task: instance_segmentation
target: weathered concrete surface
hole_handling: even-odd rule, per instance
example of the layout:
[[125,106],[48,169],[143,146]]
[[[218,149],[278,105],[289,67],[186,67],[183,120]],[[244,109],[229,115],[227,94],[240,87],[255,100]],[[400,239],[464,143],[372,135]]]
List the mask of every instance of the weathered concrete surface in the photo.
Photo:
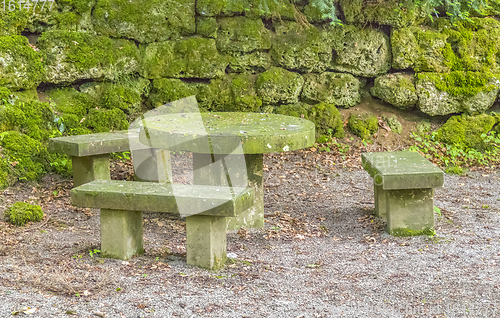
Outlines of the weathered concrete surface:
[[380,218],[386,218],[387,206],[386,190],[383,190],[383,189],[382,185],[377,184],[374,179],[374,190],[375,216],[379,217]]
[[190,216],[186,218],[186,244],[187,264],[209,269],[216,270],[222,267],[226,261],[226,219],[223,217],[201,216],[198,215],[194,216]]
[[132,256],[144,253],[143,242],[143,217],[142,212],[137,211],[133,211],[105,209],[101,209],[100,218],[101,240],[101,255],[105,257],[123,259],[125,260],[131,258]]
[[362,154],[362,166],[374,179],[376,183],[382,185],[384,190],[414,189],[435,188],[442,187],[444,180],[444,176],[443,172],[418,153],[406,151],[400,152],[389,152],[367,153]]
[[73,177],[73,182],[75,188],[81,185],[98,179],[109,180],[110,178],[110,170],[109,155],[105,154],[104,155],[100,155],[80,157],[72,157]]
[[134,165],[134,180],[136,181],[168,183],[172,183],[172,168],[170,151],[151,148],[148,149],[141,149],[132,151],[132,158]]
[[145,119],[145,124],[148,134],[145,133],[145,129],[140,129],[140,141],[155,148],[166,149],[173,151],[189,151],[197,153],[230,154],[236,149],[235,144],[242,143],[243,154],[257,154],[292,151],[313,146],[315,139],[315,129],[313,123],[301,118],[272,114],[220,112],[196,114],[192,113],[180,114],[172,114],[156,116]]
[[404,190],[396,190],[386,191],[387,209],[387,232],[393,235],[400,236],[410,236],[427,234],[431,234],[434,228],[434,216],[433,189],[406,189]]
[[216,216],[235,216],[235,205],[242,209],[250,207],[253,202],[253,190],[245,188],[198,185],[185,185],[165,183],[96,180],[73,189],[70,194],[73,206],[85,207],[139,211],[159,212],[177,214],[188,216],[194,214]]

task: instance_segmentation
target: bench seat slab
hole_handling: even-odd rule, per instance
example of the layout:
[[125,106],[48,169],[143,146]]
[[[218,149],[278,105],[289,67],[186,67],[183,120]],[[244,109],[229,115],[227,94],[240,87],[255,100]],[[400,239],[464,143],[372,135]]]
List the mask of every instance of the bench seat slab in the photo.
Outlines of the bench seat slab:
[[226,237],[227,225],[226,218],[222,217],[197,215],[195,216],[190,216],[186,218],[186,244],[187,264],[209,269],[217,270],[225,264],[226,260]]
[[133,211],[106,209],[101,209],[100,218],[101,240],[101,252],[103,257],[114,258],[125,260],[131,258],[132,256],[144,253],[143,244],[143,213],[139,211]]
[[72,157],[73,177],[73,183],[76,188],[81,185],[98,179],[109,180],[110,178],[110,170],[109,155],[106,154],[102,155],[79,157]]
[[432,235],[434,228],[434,206],[433,199],[434,189],[405,189],[403,190],[384,190],[386,197],[387,232],[392,235],[399,236]]

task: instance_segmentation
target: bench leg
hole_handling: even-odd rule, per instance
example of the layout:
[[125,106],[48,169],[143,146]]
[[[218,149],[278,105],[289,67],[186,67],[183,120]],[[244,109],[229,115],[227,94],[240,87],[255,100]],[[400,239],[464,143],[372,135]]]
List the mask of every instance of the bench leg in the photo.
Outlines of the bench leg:
[[108,180],[110,179],[110,170],[109,155],[106,154],[102,155],[92,156],[76,157],[72,157],[73,175],[73,179],[74,187],[99,179]]
[[387,217],[387,232],[392,235],[398,236],[433,235],[434,223],[434,218],[433,189],[414,189],[410,190],[386,190]]
[[231,182],[231,186],[242,187],[250,187],[254,189],[254,203],[252,207],[240,213],[234,217],[227,218],[228,226],[228,230],[236,230],[242,227],[251,228],[262,228],[264,224],[263,184],[263,154],[248,154],[244,155],[246,172],[248,180],[243,177],[243,173],[238,173],[238,165],[229,163],[233,160],[241,161],[241,155],[216,155],[193,153],[194,184],[205,185],[221,185],[228,186],[227,177],[221,159],[225,160],[226,166],[230,168]]
[[143,213],[138,211],[132,211],[105,209],[101,209],[100,218],[101,242],[101,252],[104,257],[121,259],[125,260],[130,258],[135,255],[144,253],[143,244]]
[[386,218],[386,209],[387,211],[386,202],[386,191],[388,190],[383,190],[383,186],[382,185],[378,185],[374,182],[374,192],[375,212],[375,216],[381,218]]
[[225,217],[205,216],[195,215],[186,218],[186,232],[187,240],[186,244],[187,260],[187,264],[209,269],[217,270],[225,264],[226,260],[226,231],[227,227]]

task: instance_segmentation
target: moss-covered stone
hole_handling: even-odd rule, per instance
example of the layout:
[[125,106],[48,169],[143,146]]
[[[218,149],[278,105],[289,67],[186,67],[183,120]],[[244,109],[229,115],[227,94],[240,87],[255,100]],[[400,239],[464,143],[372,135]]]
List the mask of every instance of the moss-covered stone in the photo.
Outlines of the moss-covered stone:
[[196,3],[196,13],[202,16],[238,16],[243,14],[249,18],[254,19],[264,18],[265,19],[278,18],[292,20],[294,19],[295,8],[291,2],[287,0],[198,0]]
[[72,134],[80,134],[78,129],[85,127],[83,123],[87,118],[88,111],[92,108],[98,107],[97,99],[93,97],[89,94],[81,93],[72,88],[63,88],[59,89],[53,89],[46,92],[51,101],[51,104],[55,111],[55,121],[59,129],[63,133]]
[[378,121],[377,117],[370,113],[356,114],[358,113],[352,113],[348,119],[348,127],[353,133],[359,137],[364,140],[370,140],[372,135],[378,131]]
[[127,38],[134,39],[142,43],[146,43],[158,41],[163,41],[193,34],[196,30],[195,17],[195,0],[150,0],[146,1],[140,0],[99,0],[93,11],[92,17],[95,31],[106,36]]
[[333,104],[323,103],[319,103],[310,108],[308,114],[308,119],[314,123],[316,128],[316,139],[318,139],[322,136],[329,136],[341,138],[344,137],[343,123],[341,114],[338,110]]
[[231,88],[234,99],[234,103],[225,108],[224,111],[252,112],[257,111],[262,105],[262,100],[258,97],[256,93],[255,86],[256,76],[252,75],[242,74],[238,74],[231,77]]
[[33,33],[42,33],[51,30],[60,30],[85,31],[92,32],[93,28],[91,20],[91,12],[96,3],[95,0],[84,1],[70,0],[56,0],[50,3],[48,1],[46,7],[39,3],[34,11],[31,9],[29,13],[26,11],[29,15],[29,22],[26,28]]
[[14,225],[21,226],[25,225],[29,222],[40,222],[43,218],[44,214],[40,206],[27,203],[23,202],[17,202],[10,206],[4,213],[4,220]]
[[304,82],[303,77],[299,74],[291,72],[281,68],[273,67],[265,72],[260,74],[256,82],[257,95],[261,98],[264,104],[283,104],[298,103],[298,97],[302,89]]
[[198,90],[197,85],[185,83],[179,79],[169,79],[164,78],[160,79],[155,79],[153,82],[151,93],[149,94],[147,103],[149,107],[155,108],[165,104],[179,99],[197,94]]
[[109,109],[98,109],[92,108],[89,112],[85,121],[84,120],[84,125],[95,133],[104,132],[108,132],[116,130],[125,130],[129,127],[126,115],[123,111],[117,108]]
[[29,89],[39,85],[43,78],[45,70],[41,61],[42,55],[31,47],[27,38],[19,35],[11,36],[0,36],[0,85],[8,88],[12,90]]
[[229,71],[236,73],[259,73],[264,72],[271,67],[272,60],[270,53],[260,51],[256,51],[251,53],[233,52],[228,53],[229,65]]
[[204,37],[212,38],[216,38],[217,36],[218,24],[216,18],[210,17],[198,17],[196,20],[196,33]]
[[196,3],[196,13],[202,16],[231,16],[238,15],[244,12],[244,9],[248,7],[248,0],[215,0],[217,1],[209,0],[198,0]]
[[305,104],[295,103],[297,104],[293,104],[281,105],[275,108],[274,112],[277,114],[285,115],[290,116],[301,118],[309,119],[309,106]]
[[314,103],[323,102],[345,107],[350,107],[359,104],[361,98],[359,90],[360,90],[360,80],[349,74],[327,72],[320,74],[308,74],[304,75],[305,82],[301,96],[305,102]]
[[432,12],[433,6],[416,5],[412,0],[406,3],[400,1],[392,0],[379,2],[375,1],[351,0],[339,0],[340,4],[342,8],[345,18],[348,23],[357,23],[361,24],[374,23],[385,25],[389,25],[394,27],[399,28],[413,24],[424,22],[425,18]]
[[437,19],[431,27],[415,26],[392,31],[391,40],[393,56],[393,68],[400,69],[412,68],[416,71],[435,72],[465,71],[500,72],[499,58],[500,42],[500,22],[490,18],[473,18],[468,20],[458,21],[452,25],[448,19]]
[[218,20],[219,25],[216,43],[219,50],[223,52],[251,52],[255,50],[271,49],[271,34],[265,27],[262,20],[252,20],[245,17],[235,17],[233,18],[222,18]]
[[435,235],[435,231],[432,229],[412,230],[413,229],[403,228],[398,228],[390,231],[390,235],[398,237],[404,237],[419,236],[424,235],[431,236]]
[[54,115],[48,103],[44,103],[33,100],[24,102],[18,101],[13,104],[7,103],[0,107],[0,132],[11,131],[16,131],[24,133],[36,140],[47,140],[53,128]]
[[144,78],[155,79],[163,77],[184,78],[213,78],[222,76],[228,63],[227,59],[219,54],[215,45],[215,39],[197,38],[190,38],[186,40],[171,41],[152,43],[143,50],[144,61],[143,74]]
[[0,155],[8,164],[9,168],[9,173],[13,178],[15,180],[36,180],[40,179],[48,165],[48,155],[46,147],[38,141],[26,135],[16,131],[6,131],[0,134],[0,146],[2,147],[2,151]]
[[329,26],[325,28],[323,35],[326,42],[332,46],[333,55],[331,69],[337,71],[350,73],[356,76],[373,77],[385,74],[391,67],[391,50],[389,37],[379,30],[374,29],[370,27],[360,27],[352,25],[345,25],[343,26]]
[[415,82],[415,77],[413,74],[401,73],[393,73],[377,77],[373,86],[369,92],[374,96],[396,107],[403,109],[407,109],[415,106],[418,100],[418,97],[416,93]]
[[200,108],[212,111],[223,111],[226,109],[233,107],[234,101],[234,94],[233,96],[231,81],[229,76],[225,76],[224,78],[216,79],[212,79],[208,85],[199,85],[198,90],[197,98]]
[[321,72],[326,70],[331,63],[332,55],[332,50],[329,44],[325,42],[319,30],[313,26],[305,27],[296,22],[285,22],[275,25],[277,35],[273,42],[271,53],[273,60],[279,65],[287,69],[302,72]]
[[417,133],[421,135],[431,131],[431,124],[429,120],[422,120],[422,121],[418,123],[416,127]]
[[[11,11],[5,10],[0,10],[0,36],[11,35],[20,35],[23,30],[27,28],[30,21],[30,15],[27,11],[23,10],[15,10]],[[5,2],[8,9],[9,3]],[[3,9],[3,2],[2,4],[2,9]]]
[[139,51],[132,41],[124,40],[116,40],[80,32],[56,31],[44,32],[39,40],[39,48],[44,54],[43,62],[47,71],[45,80],[52,83],[68,83],[73,82],[79,79],[94,79],[105,78],[109,80],[114,80],[124,75],[138,71],[140,64],[140,56]]
[[394,132],[398,134],[401,134],[402,130],[402,126],[401,122],[397,119],[396,115],[391,115],[393,116],[387,117],[386,116],[385,121],[390,129]]
[[490,73],[468,72],[456,72],[447,73],[421,73],[417,74],[416,87],[418,99],[418,106],[422,112],[426,113],[433,116],[465,112],[470,114],[481,113],[485,111],[492,106],[497,97],[500,85],[499,76],[495,76]]
[[[331,20],[328,16],[331,9],[327,6],[319,7],[313,4],[309,0],[309,4],[306,5],[303,10],[305,17],[309,23],[316,23],[331,22]],[[340,20],[340,11],[341,13],[340,6],[337,0],[330,1],[331,5],[335,6],[335,11],[337,16]],[[315,2],[318,3],[320,2]]]
[[450,145],[463,149],[475,149],[481,151],[486,149],[486,145],[481,136],[483,134],[488,134],[494,127],[500,123],[500,117],[483,114],[475,116],[469,116],[464,114],[464,115],[451,117],[441,128],[437,130],[437,140]]

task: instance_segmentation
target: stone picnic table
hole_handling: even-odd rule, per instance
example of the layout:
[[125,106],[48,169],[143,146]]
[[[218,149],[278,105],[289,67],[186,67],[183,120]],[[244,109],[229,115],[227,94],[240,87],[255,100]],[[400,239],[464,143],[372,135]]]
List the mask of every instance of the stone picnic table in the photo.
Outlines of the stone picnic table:
[[150,147],[172,151],[188,151],[193,153],[193,180],[196,185],[225,185],[241,187],[253,187],[255,195],[253,206],[237,216],[228,219],[228,230],[234,230],[242,227],[253,228],[261,228],[264,224],[263,181],[263,154],[268,153],[293,151],[313,146],[315,141],[315,126],[312,122],[305,119],[282,115],[261,113],[211,112],[204,113],[186,113],[159,115],[146,118],[142,121],[139,134],[140,142]]

